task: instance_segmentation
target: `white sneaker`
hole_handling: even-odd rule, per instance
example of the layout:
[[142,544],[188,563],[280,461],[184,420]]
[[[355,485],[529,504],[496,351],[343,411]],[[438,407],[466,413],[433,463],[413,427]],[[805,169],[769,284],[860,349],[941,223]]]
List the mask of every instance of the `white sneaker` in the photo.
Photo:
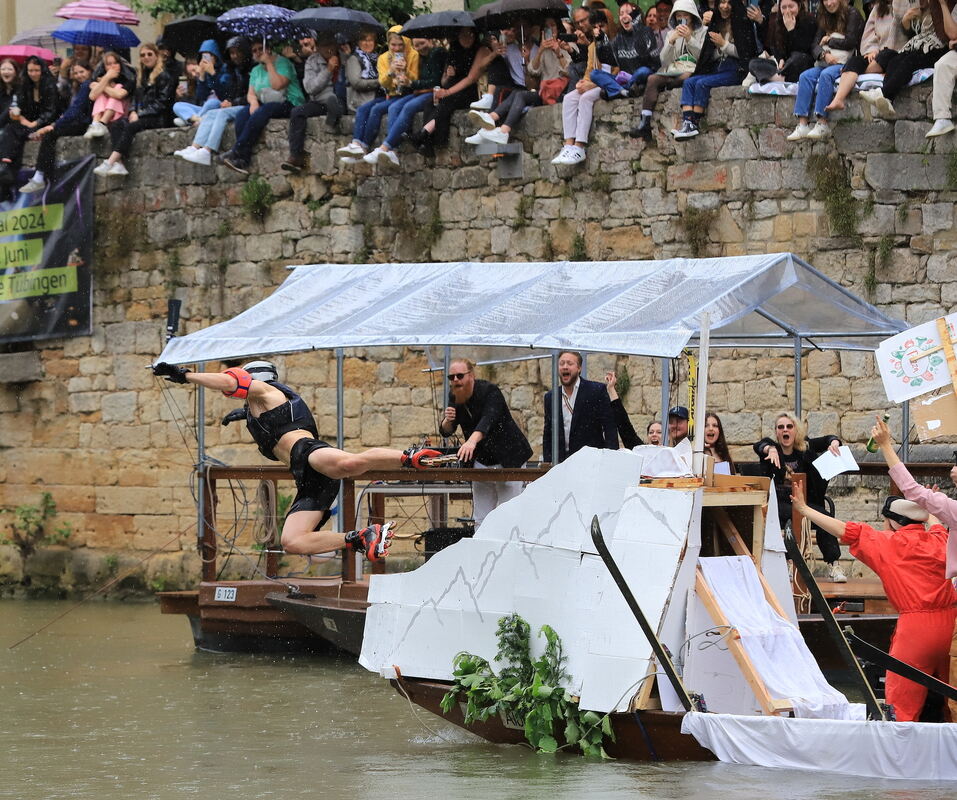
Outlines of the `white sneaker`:
[[353,165],[358,163],[359,159],[355,157],[351,156],[345,156],[340,158],[340,164],[345,165]]
[[363,144],[356,141],[354,141],[343,147],[338,148],[336,152],[341,155],[350,156],[363,156],[367,153],[367,149]]
[[494,98],[492,94],[485,94],[478,100],[470,105],[470,109],[482,111],[492,110]]
[[379,155],[382,152],[379,148],[375,148],[361,158],[363,162],[374,165],[378,163]]
[[212,166],[212,156],[211,151],[205,148],[188,148],[190,149],[181,156],[189,162],[205,166]]
[[107,132],[107,127],[101,122],[96,121],[91,123],[86,132],[83,134],[83,138],[90,139],[104,136]]
[[387,160],[389,160],[394,166],[399,166],[400,164],[399,158],[396,152],[392,150],[383,150],[381,151]]
[[806,134],[806,138],[812,140],[821,140],[829,137],[831,132],[827,123],[823,120],[818,120],[813,128]]
[[110,176],[128,176],[129,172],[128,171],[122,162],[118,161],[111,165],[107,174]]
[[485,132],[482,128],[474,134],[464,139],[464,143],[471,145],[479,145],[484,141],[484,137],[481,135]]
[[807,138],[812,129],[807,123],[799,123],[792,133],[787,136],[786,139],[793,142]]
[[561,164],[566,162],[564,160],[568,151],[572,146],[568,145],[564,145],[558,154],[551,161],[552,164]]
[[874,106],[876,113],[880,116],[886,118],[896,118],[896,112],[890,100],[887,99],[880,88],[870,89],[859,92],[859,96],[864,100]]
[[509,134],[502,132],[501,128],[497,127],[491,130],[481,130],[477,133],[482,139],[503,145],[508,143],[509,139]]
[[925,135],[926,138],[931,138],[947,134],[955,130],[955,124],[949,119],[937,119],[930,130]]
[[178,116],[174,118],[174,125],[178,127],[186,127],[190,125],[190,122]]
[[23,186],[18,190],[22,193],[35,193],[43,190],[46,186],[46,180],[38,179],[34,176]]
[[181,149],[173,152],[173,156],[176,157],[185,158],[186,154],[191,150],[195,149],[191,145]]
[[110,171],[112,166],[108,160],[104,160],[101,164],[94,168],[93,173],[99,176],[103,176],[104,177],[110,174]]
[[478,125],[483,129],[490,130],[496,127],[496,123],[489,113],[479,110],[473,109],[468,112],[468,116],[469,120]]
[[574,165],[585,162],[586,157],[585,149],[574,145],[568,147],[567,151],[562,160],[555,162],[559,165]]
[[847,583],[847,577],[836,561],[831,566],[829,572],[829,577],[832,583]]

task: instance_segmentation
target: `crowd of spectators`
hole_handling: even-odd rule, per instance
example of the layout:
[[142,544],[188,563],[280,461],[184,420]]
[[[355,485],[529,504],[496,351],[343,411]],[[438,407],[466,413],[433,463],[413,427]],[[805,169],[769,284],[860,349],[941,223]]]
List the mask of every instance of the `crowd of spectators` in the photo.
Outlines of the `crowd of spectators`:
[[[597,99],[641,98],[630,135],[654,143],[653,117],[661,91],[680,89],[681,119],[671,133],[677,142],[698,136],[713,87],[745,84],[754,94],[793,93],[795,123],[789,141],[829,137],[829,114],[842,108],[855,87],[875,117],[894,118],[893,101],[907,85],[935,69],[932,137],[953,132],[951,97],[957,75],[957,0],[855,0],[661,0],[644,11],[625,0],[614,15],[601,0],[588,0],[565,20],[530,16],[493,31],[464,27],[446,40],[402,37],[399,24],[388,30],[382,51],[374,31],[319,36],[306,29],[298,42],[278,44],[233,37],[222,46],[211,38],[183,61],[161,42],[140,45],[136,70],[125,53],[76,46],[71,57],[48,65],[33,56],[21,65],[10,59],[0,60],[0,188],[8,193],[16,181],[27,140],[42,142],[34,172],[21,191],[41,192],[54,169],[56,138],[81,133],[89,139],[109,136],[113,149],[95,171],[103,177],[128,175],[125,162],[138,131],[175,125],[193,130],[192,142],[173,155],[206,167],[220,163],[247,175],[254,149],[269,119],[289,119],[286,171],[296,173],[308,168],[307,119],[322,116],[329,131],[339,133],[342,115],[352,115],[352,140],[337,151],[342,164],[398,162],[403,144],[428,156],[448,143],[453,112],[466,109],[478,130],[464,139],[470,145],[505,146],[525,115],[541,105],[562,104],[563,141],[552,164],[573,166],[584,162]],[[236,141],[229,153],[219,152],[228,124],[235,125]],[[385,137],[375,146],[385,119]]]

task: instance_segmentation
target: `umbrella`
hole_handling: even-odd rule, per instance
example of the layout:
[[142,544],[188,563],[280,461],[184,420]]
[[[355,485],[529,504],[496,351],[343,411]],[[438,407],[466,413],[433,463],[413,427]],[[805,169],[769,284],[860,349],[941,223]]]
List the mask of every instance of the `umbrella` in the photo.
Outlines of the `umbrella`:
[[113,0],[75,0],[56,11],[55,16],[68,19],[90,19],[106,21],[126,25],[138,25],[140,21],[138,16],[127,6]]
[[139,38],[127,27],[108,21],[88,19],[68,19],[51,34],[56,38],[75,44],[98,46],[110,49],[134,47],[140,43]]
[[289,40],[298,38],[303,30],[289,21],[295,13],[288,9],[268,4],[257,4],[229,10],[217,18],[217,25],[223,30],[231,33],[245,35],[252,39],[274,40]]
[[342,33],[351,38],[358,34],[359,30],[368,29],[378,34],[384,32],[385,28],[370,14],[366,12],[342,7],[328,6],[304,9],[295,14],[291,21],[295,24],[318,33]]
[[218,27],[216,18],[208,15],[197,15],[172,21],[165,25],[161,38],[165,44],[175,51],[188,55],[196,54],[203,41],[210,39],[215,39],[221,42],[222,34]]
[[493,30],[510,27],[523,18],[527,19],[549,17],[560,19],[568,16],[568,9],[563,0],[497,0],[479,9],[473,16],[478,26],[486,30]]
[[442,11],[438,12],[420,15],[406,23],[401,32],[402,36],[421,38],[447,38],[455,36],[462,27],[475,28],[475,23],[470,13],[463,11]]
[[57,28],[60,23],[54,23],[46,25],[38,26],[21,32],[11,38],[9,44],[14,45],[18,44],[50,49],[56,49],[58,42],[52,36],[52,32]]
[[20,63],[24,63],[30,56],[36,56],[49,63],[58,56],[54,52],[48,49],[27,45],[21,45],[9,44],[0,47],[0,58],[9,58]]

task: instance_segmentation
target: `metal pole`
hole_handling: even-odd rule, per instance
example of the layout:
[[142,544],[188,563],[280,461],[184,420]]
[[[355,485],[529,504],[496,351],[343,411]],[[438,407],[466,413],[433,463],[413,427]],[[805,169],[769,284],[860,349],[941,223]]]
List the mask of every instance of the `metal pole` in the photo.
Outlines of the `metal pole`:
[[[342,348],[336,348],[335,352],[336,360],[336,397],[337,419],[337,446],[340,450],[344,448],[344,399],[343,372],[344,352]],[[344,501],[344,494],[341,480],[340,484],[337,503],[339,529],[343,527],[342,522],[345,518],[343,505]],[[343,559],[348,558],[348,547],[343,553]]]
[[551,440],[552,464],[559,464],[559,426],[563,424],[560,416],[561,412],[561,407],[559,394],[562,390],[558,369],[558,351],[552,351],[551,374],[552,391],[551,404],[551,411],[552,427],[550,432]]
[[695,404],[697,425],[695,425],[693,455],[693,463],[694,473],[699,476],[704,474],[704,434],[706,415],[707,391],[710,318],[708,313],[704,312],[701,316],[700,325]]
[[901,418],[902,424],[901,439],[901,450],[900,457],[903,462],[908,463],[910,458],[909,449],[909,438],[910,424],[909,401],[902,402],[902,414]]
[[587,375],[588,353],[581,353],[582,357],[581,376],[582,379],[587,379]]
[[800,420],[802,413],[802,349],[800,337],[794,337],[794,366],[795,388],[795,415]]
[[[449,380],[448,376],[451,360],[451,348],[445,345],[444,349],[443,368],[442,408],[444,411],[445,405],[448,401],[449,391]],[[440,419],[444,419],[444,416],[440,414]]]
[[661,410],[662,432],[662,446],[669,446],[668,415],[670,404],[670,366],[668,358],[661,358]]
[[[196,486],[197,508],[197,539],[202,541],[205,530],[204,520],[205,516],[205,494],[204,490],[205,472],[205,399],[204,388],[200,385],[196,385],[196,404],[197,452],[196,474],[197,478]],[[205,369],[205,362],[198,362],[197,371],[202,373]]]

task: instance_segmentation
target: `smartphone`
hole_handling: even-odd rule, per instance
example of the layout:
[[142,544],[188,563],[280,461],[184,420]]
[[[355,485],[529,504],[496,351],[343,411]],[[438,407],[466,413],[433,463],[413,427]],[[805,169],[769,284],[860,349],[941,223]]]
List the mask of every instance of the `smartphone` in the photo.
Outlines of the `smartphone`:
[[759,4],[759,0],[748,0],[748,5],[751,6],[758,6]]
[[573,33],[569,34],[559,34],[558,37],[559,41],[570,43],[574,43],[577,42],[577,35]]
[[545,28],[543,32],[543,40],[550,40],[553,38],[553,34],[551,28]]

